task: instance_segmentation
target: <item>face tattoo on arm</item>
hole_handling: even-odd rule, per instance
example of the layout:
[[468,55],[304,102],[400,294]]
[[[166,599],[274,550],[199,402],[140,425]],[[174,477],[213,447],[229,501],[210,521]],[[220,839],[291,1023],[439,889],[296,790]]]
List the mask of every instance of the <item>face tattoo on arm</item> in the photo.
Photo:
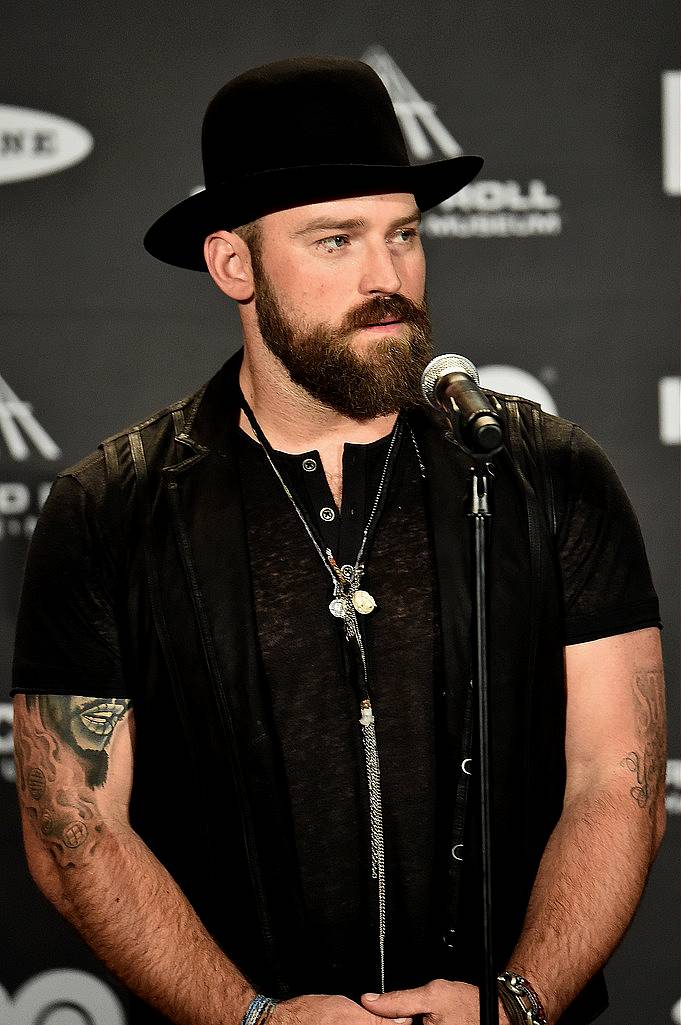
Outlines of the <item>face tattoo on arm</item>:
[[15,743],[19,792],[23,809],[37,836],[61,868],[74,866],[91,857],[102,835],[103,820],[97,805],[97,790],[106,786],[109,770],[109,747],[117,729],[132,704],[126,699],[43,694],[24,696],[25,707],[15,718]]

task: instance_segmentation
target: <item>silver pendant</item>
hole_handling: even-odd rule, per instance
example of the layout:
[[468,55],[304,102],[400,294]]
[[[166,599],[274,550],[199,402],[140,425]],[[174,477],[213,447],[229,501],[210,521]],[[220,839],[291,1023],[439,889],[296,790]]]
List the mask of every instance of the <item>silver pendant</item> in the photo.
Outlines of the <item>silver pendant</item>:
[[364,615],[370,614],[376,607],[376,602],[372,595],[368,592],[360,589],[355,591],[352,597],[352,603],[356,611]]
[[334,598],[329,604],[329,610],[335,618],[344,618],[345,612],[344,610],[345,604],[342,599]]
[[385,989],[385,952],[386,906],[385,854],[384,845],[380,769],[373,712],[369,701],[365,699],[360,704],[362,731],[362,738],[364,746],[370,808],[370,840],[372,863],[372,878],[377,879],[378,924],[380,968],[380,993]]

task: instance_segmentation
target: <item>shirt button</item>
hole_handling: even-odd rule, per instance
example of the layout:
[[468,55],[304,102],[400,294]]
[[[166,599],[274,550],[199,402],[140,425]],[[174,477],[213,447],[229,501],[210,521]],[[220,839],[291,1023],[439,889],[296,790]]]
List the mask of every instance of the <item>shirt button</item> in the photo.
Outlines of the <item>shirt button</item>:
[[307,458],[303,460],[302,466],[304,470],[308,472],[312,472],[316,470],[317,466],[317,461],[311,458]]
[[320,510],[320,516],[322,520],[326,522],[332,522],[335,518],[335,514],[334,510],[328,507],[325,507]]
[[464,860],[460,852],[464,851],[463,850],[463,844],[458,844],[451,848],[451,854],[454,860],[461,862]]

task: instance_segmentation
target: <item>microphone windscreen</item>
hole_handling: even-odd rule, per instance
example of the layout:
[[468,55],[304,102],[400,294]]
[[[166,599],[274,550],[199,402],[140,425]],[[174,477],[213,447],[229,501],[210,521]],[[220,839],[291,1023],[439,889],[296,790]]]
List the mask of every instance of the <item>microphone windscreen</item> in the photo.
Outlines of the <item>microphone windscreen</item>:
[[465,357],[457,354],[442,354],[435,357],[425,368],[421,377],[421,387],[422,393],[427,402],[437,407],[437,398],[436,394],[438,383],[442,378],[451,373],[464,373],[473,379],[475,383],[479,386],[479,375],[477,369],[473,363]]

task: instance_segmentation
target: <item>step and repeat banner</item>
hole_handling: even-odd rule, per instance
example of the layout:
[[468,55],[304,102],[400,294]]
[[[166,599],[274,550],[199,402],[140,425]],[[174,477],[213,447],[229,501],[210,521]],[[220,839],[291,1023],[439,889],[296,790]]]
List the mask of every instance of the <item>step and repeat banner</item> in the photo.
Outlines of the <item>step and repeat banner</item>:
[[128,1025],[126,994],[36,890],[24,864],[14,789],[10,671],[14,626],[24,558],[37,515],[56,473],[94,448],[102,437],[191,392],[240,345],[237,317],[206,276],[161,265],[142,251],[141,236],[157,215],[201,185],[200,124],[206,104],[224,82],[252,66],[289,56],[319,53],[361,57],[375,68],[390,92],[413,162],[478,152],[487,159],[478,180],[423,218],[430,298],[438,350],[463,353],[480,367],[483,384],[539,400],[546,409],[579,422],[607,450],[638,512],[662,606],[672,728],[667,790],[668,832],[636,919],[607,970],[612,1003],[601,1025],[672,1025],[680,1023],[678,850],[681,833],[681,750],[675,724],[679,722],[679,444],[681,440],[678,309],[680,154],[679,24],[676,0],[647,5],[631,0],[518,0],[514,3],[426,0],[417,5],[302,0],[298,4],[177,2],[86,5],[8,5],[3,16],[4,81],[0,109],[0,213],[3,243],[0,434],[0,1025]]

